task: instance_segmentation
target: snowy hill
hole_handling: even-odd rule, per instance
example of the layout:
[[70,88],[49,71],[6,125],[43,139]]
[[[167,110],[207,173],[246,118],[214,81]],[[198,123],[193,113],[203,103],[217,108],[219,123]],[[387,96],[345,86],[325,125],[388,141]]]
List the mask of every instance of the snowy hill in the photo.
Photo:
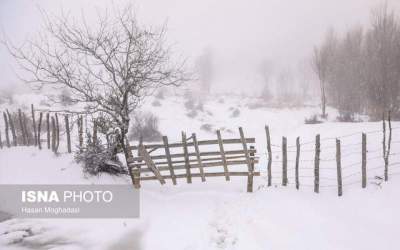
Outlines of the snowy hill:
[[[255,98],[223,95],[207,97],[203,103],[194,102],[194,108],[183,96],[177,95],[163,99],[149,100],[142,106],[141,112],[150,111],[159,118],[159,127],[162,134],[168,135],[171,142],[180,140],[180,132],[195,133],[202,139],[216,138],[214,129],[221,129],[223,137],[229,138],[238,137],[238,127],[243,126],[246,136],[256,137],[257,156],[261,159],[257,167],[263,175],[255,179],[255,192],[250,194],[246,193],[245,178],[237,177],[228,182],[221,178],[210,179],[203,183],[197,178],[192,185],[179,181],[176,187],[169,182],[162,187],[156,182],[144,182],[141,191],[141,219],[88,219],[84,220],[70,219],[12,219],[0,223],[0,247],[7,249],[212,249],[397,249],[396,229],[400,223],[398,195],[400,180],[395,164],[390,170],[390,182],[381,184],[374,176],[383,176],[383,160],[380,155],[382,144],[381,122],[343,123],[334,122],[336,110],[329,110],[330,121],[322,124],[304,125],[304,119],[319,111],[318,107],[310,107],[281,109],[254,106]],[[112,177],[105,175],[98,177],[84,177],[80,166],[73,161],[73,155],[63,154],[56,156],[46,150],[39,151],[31,146],[0,150],[0,184],[16,183],[83,183],[87,184],[116,183],[130,183],[129,177]],[[289,148],[289,187],[281,187],[281,136],[287,136],[289,147],[294,146],[297,135],[301,137],[302,146],[301,179],[300,191],[294,188],[294,148]],[[321,160],[321,191],[318,195],[312,192],[312,176],[313,142],[317,133],[321,134]],[[344,179],[344,197],[337,197],[335,162],[331,161],[335,156],[335,137],[341,137],[343,148],[343,175],[348,177]],[[359,171],[361,132],[368,132],[368,187],[361,190]],[[273,148],[273,187],[266,187],[266,152],[265,125],[270,126]],[[391,163],[399,162],[399,144],[392,144]],[[12,108],[26,106],[27,96],[18,96]],[[394,129],[393,142],[400,141],[400,130]],[[41,108],[41,98],[36,96],[33,100],[36,107]],[[393,128],[400,127],[400,122],[393,122]]]

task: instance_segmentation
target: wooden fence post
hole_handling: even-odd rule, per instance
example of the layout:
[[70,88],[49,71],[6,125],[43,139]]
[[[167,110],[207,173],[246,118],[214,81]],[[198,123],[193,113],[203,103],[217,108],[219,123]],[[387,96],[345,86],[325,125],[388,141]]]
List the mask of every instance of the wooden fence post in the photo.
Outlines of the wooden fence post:
[[192,179],[190,165],[188,151],[187,144],[187,140],[186,135],[183,131],[182,133],[182,140],[184,156],[185,163],[186,175],[187,183],[192,183]]
[[51,145],[50,142],[50,116],[48,112],[46,115],[46,121],[47,137],[47,147],[48,149],[52,148],[49,146]]
[[315,147],[315,151],[314,168],[314,191],[315,193],[319,193],[319,174],[320,156],[320,136],[319,133],[316,137]]
[[[239,127],[239,132],[241,141],[245,155],[246,159],[246,162],[248,166],[248,175],[247,192],[252,192],[253,190],[253,186],[254,166],[254,154],[252,158],[252,156],[249,152],[247,145],[246,137],[244,135],[243,128],[241,127]],[[251,152],[254,152],[254,148],[252,148]]]
[[203,164],[201,157],[198,143],[197,138],[195,133],[192,134],[193,142],[194,146],[196,155],[197,161],[199,165],[199,170],[201,177],[202,182],[204,182],[206,181],[204,173],[204,169]]
[[391,113],[389,109],[388,116],[388,122],[389,132],[388,143],[386,152],[385,169],[385,181],[388,181],[388,174],[389,158],[391,150],[392,132],[391,117]]
[[42,149],[41,140],[41,133],[43,114],[44,113],[40,112],[39,119],[37,134],[37,140],[38,148],[41,149]]
[[296,140],[296,160],[295,173],[296,177],[295,175],[296,181],[296,188],[298,191],[300,183],[299,182],[299,167],[300,151],[300,137],[297,137]]
[[339,139],[336,139],[336,155],[337,169],[337,173],[338,191],[338,196],[342,196],[343,191],[342,186],[342,180],[341,163],[341,144]]
[[17,146],[18,142],[16,134],[15,125],[12,117],[8,110],[8,109],[6,110],[8,117],[8,121],[10,125],[11,130],[13,139],[13,142],[14,146]]
[[[126,162],[128,167],[128,171],[132,181],[132,183],[135,189],[140,189],[141,185],[140,184],[140,165],[136,164],[135,163],[130,145],[129,140],[125,140],[127,138],[124,138],[125,141],[125,148],[123,149],[126,157]],[[138,147],[137,146],[138,152],[138,156],[140,157],[141,156],[139,148],[142,146],[142,142],[140,140]],[[77,120],[78,125],[78,129],[79,127],[80,120],[79,116]]]
[[287,139],[286,137],[282,137],[282,184],[283,186],[287,186],[288,181],[287,168]]
[[34,139],[34,145],[36,146],[38,145],[38,141],[37,130],[36,126],[35,113],[33,104],[31,104],[31,108],[32,120],[33,125]]
[[10,147],[11,146],[10,142],[9,131],[9,126],[7,116],[5,112],[3,112],[3,116],[5,125],[5,131],[6,143],[7,147]]
[[78,128],[79,144],[80,152],[83,152],[83,117],[81,116],[79,117],[78,118]]
[[172,160],[169,147],[168,138],[167,136],[163,136],[163,140],[165,152],[167,160],[170,173],[173,184],[174,185],[178,184],[177,183],[176,178],[173,167]]
[[251,166],[249,170],[248,180],[247,185],[247,192],[253,192],[253,188],[254,170],[254,159],[255,153],[254,155],[255,148],[254,146],[250,146],[250,154],[249,152],[250,158],[250,166]]
[[385,182],[388,178],[388,165],[386,157],[386,129],[385,114],[383,113],[382,123],[383,133],[383,142],[382,140],[383,147],[383,151],[384,169],[384,176]]
[[161,185],[164,185],[166,183],[164,178],[160,172],[157,168],[153,160],[152,160],[150,155],[146,149],[145,146],[141,145],[140,145],[138,150],[139,150],[141,156],[144,160],[146,164],[147,167],[153,172],[155,176],[159,181]]
[[28,147],[30,145],[32,145],[32,140],[31,135],[28,131],[28,126],[27,128],[28,122],[28,120],[26,115],[25,112],[22,112],[23,118],[23,123],[26,139]]
[[367,162],[366,157],[367,151],[366,147],[367,143],[367,137],[365,133],[362,133],[362,188],[366,188],[367,182],[367,177],[366,166]]
[[93,131],[92,138],[94,145],[97,143],[97,124],[96,120],[93,120]]
[[268,176],[268,186],[271,186],[272,184],[272,155],[271,144],[270,135],[269,126],[265,126],[266,136],[267,140],[267,144],[268,162],[267,170]]
[[72,152],[71,147],[71,139],[70,134],[69,119],[67,113],[64,117],[65,122],[65,126],[67,139],[67,145],[68,153],[71,153]]
[[18,117],[20,125],[21,132],[22,136],[22,142],[24,146],[27,145],[27,140],[25,134],[25,129],[23,121],[21,109],[19,109],[18,112]]
[[52,134],[52,141],[51,148],[54,153],[58,152],[56,150],[56,129],[55,118],[53,117],[51,117]]
[[226,157],[225,152],[221,135],[220,130],[217,130],[217,135],[218,141],[220,152],[222,159],[222,160],[224,171],[226,181],[229,181],[230,179],[229,171],[228,169]]
[[59,114],[55,113],[56,129],[56,152],[58,151],[60,139],[60,131],[59,122],[58,115]]

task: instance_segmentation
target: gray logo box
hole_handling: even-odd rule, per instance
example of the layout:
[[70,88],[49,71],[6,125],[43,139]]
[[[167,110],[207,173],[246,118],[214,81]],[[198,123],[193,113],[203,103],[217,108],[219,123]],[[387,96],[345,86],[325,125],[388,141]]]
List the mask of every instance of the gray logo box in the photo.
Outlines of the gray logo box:
[[140,192],[131,185],[0,185],[0,210],[13,215],[13,217],[28,218],[137,218],[140,214]]

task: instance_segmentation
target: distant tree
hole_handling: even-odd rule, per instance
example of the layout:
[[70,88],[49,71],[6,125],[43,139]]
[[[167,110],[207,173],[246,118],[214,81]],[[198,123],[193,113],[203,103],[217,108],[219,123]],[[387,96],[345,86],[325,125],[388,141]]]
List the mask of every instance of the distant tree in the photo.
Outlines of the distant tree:
[[[165,43],[166,27],[159,29],[141,27],[133,14],[132,6],[128,6],[121,10],[116,10],[97,15],[97,24],[87,24],[86,19],[74,20],[64,14],[50,17],[47,13],[43,13],[43,21],[45,29],[34,39],[29,39],[19,48],[7,39],[3,42],[24,72],[24,80],[38,88],[45,86],[62,87],[70,90],[72,101],[86,104],[87,111],[92,113],[99,112],[108,115],[115,125],[119,127],[121,132],[120,143],[128,155],[126,136],[128,132],[130,123],[130,115],[137,107],[140,102],[155,88],[167,85],[177,86],[188,80],[183,62],[176,63],[172,59],[171,50]],[[108,13],[114,14],[110,17]]]
[[263,86],[261,94],[261,98],[266,99],[264,100],[269,100],[273,98],[273,96],[271,92],[270,80],[272,76],[273,72],[273,66],[271,62],[267,60],[265,60],[261,62],[258,69],[258,72],[262,79]]
[[315,47],[313,56],[312,61],[312,65],[314,71],[318,77],[320,85],[321,101],[322,116],[326,118],[326,104],[327,106],[326,88],[327,78],[330,70],[333,69],[329,66],[333,64],[332,63],[334,52],[336,48],[337,43],[337,39],[335,33],[331,28],[327,34],[325,38],[324,42],[321,47]]
[[332,70],[329,72],[328,83],[328,92],[332,105],[338,108],[340,113],[341,112],[349,115],[355,112],[360,112],[362,108],[362,100],[367,92],[363,89],[364,81],[365,83],[363,74],[364,69],[363,44],[363,31],[361,27],[356,27],[347,32],[343,39],[338,42],[334,57],[335,59],[331,65]]
[[214,77],[214,68],[213,63],[214,57],[211,48],[206,48],[200,56],[196,59],[195,66],[197,73],[198,73],[202,91],[206,93],[210,93],[211,87],[212,82]]
[[280,72],[277,78],[277,92],[278,98],[281,103],[287,103],[292,102],[295,95],[294,84],[294,78],[291,70],[289,69],[285,69]]
[[400,66],[399,62],[400,54],[400,36],[399,23],[393,11],[388,10],[387,2],[372,11],[372,26],[368,31],[366,38],[366,52],[367,66],[366,71],[367,75],[368,91],[370,101],[370,105],[372,105],[373,113],[381,113],[390,109],[397,112],[399,111],[400,80]]
[[300,84],[302,99],[305,100],[309,99],[312,86],[312,67],[310,67],[310,65],[307,60],[301,60],[297,66],[298,73]]
[[360,27],[355,27],[346,32],[343,37],[338,38],[330,31],[321,46],[315,49],[313,61],[313,67],[319,78],[321,87],[322,103],[326,103],[326,98],[329,97],[329,104],[338,109],[340,114],[340,120],[350,120],[345,117],[353,117],[355,112],[367,113],[374,118],[380,118],[383,112],[392,111],[393,117],[400,117],[400,23],[394,12],[389,10],[387,2],[372,10],[370,27],[364,29]]

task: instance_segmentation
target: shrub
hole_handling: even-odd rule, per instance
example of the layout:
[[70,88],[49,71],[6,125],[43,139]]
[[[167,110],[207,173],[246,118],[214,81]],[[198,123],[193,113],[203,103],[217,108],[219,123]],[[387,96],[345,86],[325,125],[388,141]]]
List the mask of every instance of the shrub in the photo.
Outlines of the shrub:
[[115,147],[106,147],[102,144],[100,139],[97,139],[94,143],[91,139],[90,140],[91,136],[86,136],[89,138],[85,147],[80,148],[75,154],[75,158],[76,162],[82,164],[83,169],[83,173],[96,176],[102,173],[106,173],[114,175],[126,174],[126,170],[124,169],[122,165],[117,159],[115,155]]
[[159,141],[162,139],[162,135],[159,130],[158,125],[159,121],[157,117],[151,113],[139,113],[134,116],[135,117],[134,121],[131,127],[131,130],[128,136],[129,141],[130,140],[139,140],[141,137],[143,141],[151,142],[155,141]]
[[51,107],[51,104],[45,100],[41,100],[39,104],[41,106]]
[[192,110],[186,114],[188,117],[193,119],[194,118],[198,115],[198,112],[196,110]]
[[234,108],[232,112],[230,117],[233,118],[239,117],[240,115],[240,110],[236,108]]
[[250,109],[255,110],[253,109],[258,109],[265,108],[267,106],[265,102],[262,100],[258,100],[247,104],[247,107]]
[[74,104],[74,102],[71,96],[71,93],[67,90],[63,89],[65,90],[62,90],[58,97],[59,101],[61,104],[61,105],[65,107],[65,106],[69,106]]
[[13,90],[7,89],[2,89],[4,90],[0,90],[0,104],[9,103],[7,104],[12,105],[14,102],[14,94]]
[[317,115],[313,115],[310,117],[305,119],[305,124],[318,124],[322,123],[321,119],[320,121]]
[[355,118],[354,113],[348,112],[342,112],[338,115],[340,116],[337,116],[336,120],[339,122],[360,122],[360,120]]
[[161,104],[158,100],[154,100],[152,103],[153,108],[154,107],[158,107],[162,105]]
[[[19,117],[19,113],[17,112],[13,112],[11,113],[10,113],[12,121],[13,122],[17,138],[17,143],[22,145],[23,141],[23,128],[21,127],[21,123]],[[33,122],[30,115],[25,114],[25,116],[21,116],[24,128],[26,128],[26,134],[31,143],[33,143],[34,134],[33,133]]]
[[155,96],[157,99],[163,100],[165,97],[165,89],[160,89],[162,90],[159,90]]
[[213,126],[210,124],[205,124],[201,125],[200,129],[207,132],[211,133],[214,132]]
[[195,108],[195,103],[193,99],[189,99],[185,101],[184,105],[187,110],[191,110]]

